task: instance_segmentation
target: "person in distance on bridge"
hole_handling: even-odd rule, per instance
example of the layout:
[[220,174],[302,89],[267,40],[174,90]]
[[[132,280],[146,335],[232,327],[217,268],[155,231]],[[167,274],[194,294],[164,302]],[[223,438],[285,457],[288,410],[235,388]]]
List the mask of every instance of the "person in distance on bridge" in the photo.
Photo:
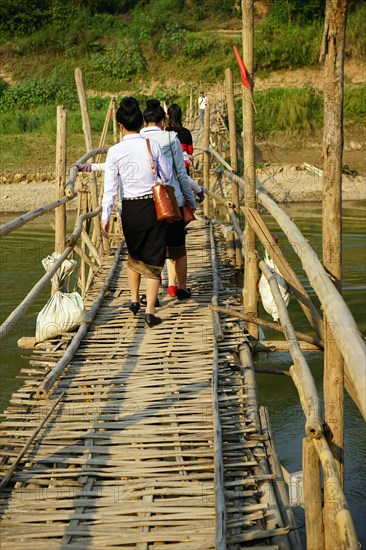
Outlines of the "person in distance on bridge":
[[[173,103],[167,110],[169,119],[169,121],[165,129],[168,131],[175,131],[180,142],[183,153],[184,161],[188,176],[190,176],[191,156],[193,153],[193,142],[192,135],[189,129],[184,127],[182,121],[182,111],[178,104]],[[167,259],[168,283],[168,294],[173,297],[177,295],[178,287],[176,284],[176,273],[174,264],[172,260]],[[204,192],[194,179],[189,178],[192,190],[196,193],[198,202],[201,203],[204,199]]]
[[[158,141],[168,162],[172,169],[172,176],[168,183],[174,187],[176,197],[178,205],[181,209],[185,201],[194,211],[196,208],[196,202],[193,194],[184,163],[182,148],[175,132],[171,131],[169,132],[164,130],[165,124],[165,113],[158,100],[154,99],[147,101],[147,106],[143,114],[145,126],[140,132],[145,138]],[[178,286],[176,293],[176,297],[180,300],[191,298],[191,291],[187,287],[187,266],[186,233],[183,219],[179,221],[167,224],[167,257],[173,261],[177,278]]]
[[[146,300],[145,323],[150,327],[160,324],[162,319],[154,315],[157,296],[166,255],[167,243],[167,225],[157,221],[155,206],[151,189],[155,182],[146,141],[140,134],[140,129],[143,123],[143,117],[137,100],[132,97],[126,97],[121,102],[116,114],[116,118],[122,134],[122,140],[110,148],[106,156],[102,210],[101,227],[103,236],[108,237],[109,222],[118,188],[120,185],[122,207],[121,214],[122,225],[128,251],[128,279],[131,295],[131,303],[129,308],[135,316],[140,309],[139,288],[142,274],[146,279]],[[168,182],[173,174],[158,142],[151,140],[150,144],[153,161],[160,175],[162,182]]]
[[201,90],[200,95],[198,98],[198,104],[200,121],[202,126],[204,125],[204,117],[205,109],[208,103],[207,95],[206,97],[204,91],[202,91]]

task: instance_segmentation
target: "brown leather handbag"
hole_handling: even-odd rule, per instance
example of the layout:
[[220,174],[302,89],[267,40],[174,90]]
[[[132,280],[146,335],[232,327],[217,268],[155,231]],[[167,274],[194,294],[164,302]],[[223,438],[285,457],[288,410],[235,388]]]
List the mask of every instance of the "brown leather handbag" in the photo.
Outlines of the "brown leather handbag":
[[[160,184],[157,180],[152,189],[153,196],[154,200],[157,218],[160,221],[164,221],[171,223],[182,219],[182,215],[178,206],[173,186]],[[152,170],[155,177],[156,177],[156,169],[152,158],[150,142],[149,139],[146,139],[147,146]]]
[[188,205],[184,205],[183,208],[183,215],[184,225],[186,225],[192,221],[193,221],[196,219],[192,208]]

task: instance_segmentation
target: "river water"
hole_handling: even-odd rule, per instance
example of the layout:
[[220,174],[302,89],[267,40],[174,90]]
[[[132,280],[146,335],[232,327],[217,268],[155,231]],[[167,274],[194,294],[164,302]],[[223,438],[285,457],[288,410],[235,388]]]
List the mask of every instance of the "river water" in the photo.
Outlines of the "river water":
[[[51,214],[34,221],[0,240],[0,291],[1,320],[2,322],[45,272],[40,261],[54,250],[52,225],[55,217]],[[258,378],[260,402],[269,408],[271,425],[277,451],[284,466],[290,473],[302,470],[301,452],[305,421],[299,403],[298,395],[291,378],[261,373]],[[348,203],[343,208],[343,295],[362,333],[366,335],[366,286],[365,205]],[[345,470],[346,474],[345,489],[347,498],[362,547],[366,548],[366,471],[365,466],[366,442],[363,418],[347,394],[345,400]],[[21,368],[26,366],[29,351],[18,349],[16,343],[20,336],[34,336],[36,316],[49,298],[50,287],[47,287],[27,313],[24,320],[20,322],[0,345],[0,382],[0,409],[5,408],[12,393],[20,387],[21,381],[16,378]],[[287,205],[286,210],[321,258],[321,206],[317,204]],[[308,353],[306,357],[322,397],[322,353]],[[290,315],[297,330],[311,333],[301,309],[293,297],[289,306]],[[282,248],[286,256],[293,264],[302,282],[318,307],[318,302],[307,282],[298,259],[289,246]],[[273,365],[282,368],[291,364],[291,357],[285,353],[275,353],[269,358],[261,356],[259,366]],[[268,225],[279,237],[279,243],[287,242],[274,222],[266,218]],[[266,330],[266,339],[279,339],[278,335]],[[1,215],[1,224],[15,217]],[[260,316],[269,319],[268,315],[260,309]],[[300,509],[295,509],[300,520],[302,516]]]

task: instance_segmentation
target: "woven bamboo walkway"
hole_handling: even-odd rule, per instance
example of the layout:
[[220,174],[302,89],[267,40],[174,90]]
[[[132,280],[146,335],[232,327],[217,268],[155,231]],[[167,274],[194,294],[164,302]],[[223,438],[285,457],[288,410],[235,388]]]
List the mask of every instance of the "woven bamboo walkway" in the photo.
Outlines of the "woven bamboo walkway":
[[[193,299],[182,303],[168,297],[164,288],[160,296],[162,324],[152,329],[144,328],[143,309],[136,318],[128,311],[129,297],[126,273],[126,252],[123,248],[109,291],[95,319],[75,356],[47,399],[36,399],[35,392],[46,374],[64,353],[65,342],[34,348],[28,366],[22,370],[24,385],[13,396],[2,423],[1,470],[5,474],[29,438],[59,397],[60,402],[17,467],[1,498],[1,544],[6,549],[78,548],[211,549],[216,547],[217,514],[225,515],[218,502],[221,490],[225,497],[227,548],[233,549],[258,545],[268,548],[289,548],[287,519],[279,513],[274,480],[281,476],[273,463],[274,454],[264,410],[255,418],[252,401],[247,411],[245,400],[250,379],[247,370],[234,365],[238,347],[243,341],[243,332],[238,319],[223,320],[224,341],[216,344],[210,308],[213,282],[211,245],[214,232],[209,224],[194,222],[188,232],[189,284],[193,290]],[[231,270],[223,263],[219,252],[220,305],[232,300]],[[111,255],[103,266],[86,301],[87,309],[91,306],[104,282],[114,259]],[[222,428],[222,452],[217,453],[217,437]]]

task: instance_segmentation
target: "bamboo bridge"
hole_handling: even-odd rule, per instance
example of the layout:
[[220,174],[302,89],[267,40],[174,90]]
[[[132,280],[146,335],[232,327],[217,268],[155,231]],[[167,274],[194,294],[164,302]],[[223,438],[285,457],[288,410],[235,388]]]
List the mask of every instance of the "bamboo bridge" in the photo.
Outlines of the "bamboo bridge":
[[[101,182],[94,173],[82,177],[74,166],[65,180],[66,110],[58,107],[56,178],[59,192],[57,200],[0,227],[1,238],[46,212],[56,210],[55,248],[61,254],[53,269],[47,272],[0,327],[2,338],[12,329],[66,258],[76,255],[80,263],[77,284],[90,317],[77,329],[41,343],[19,342],[32,349],[28,366],[21,371],[23,386],[12,396],[1,426],[1,543],[8,549],[48,548],[231,549],[245,548],[298,549],[303,547],[288,495],[286,473],[275,450],[267,409],[258,405],[255,354],[289,350],[291,357],[290,373],[298,391],[304,414],[303,482],[307,546],[321,548],[324,535],[341,540],[340,548],[358,548],[358,541],[343,490],[337,463],[326,434],[320,400],[303,352],[326,348],[323,320],[253,204],[240,208],[247,222],[244,234],[240,227],[237,204],[241,204],[246,185],[224,157],[230,135],[225,118],[230,117],[224,95],[206,109],[204,129],[199,128],[191,109],[186,118],[195,130],[195,172],[206,190],[204,209],[190,225],[187,238],[189,283],[193,298],[183,303],[167,297],[165,281],[159,295],[162,324],[152,329],[144,328],[143,315],[131,316],[126,268],[127,253],[116,207],[109,243],[101,238],[99,226]],[[296,250],[329,321],[337,320],[338,343],[345,362],[345,386],[365,417],[365,399],[363,393],[365,348],[350,312],[311,247],[280,207],[257,184],[256,199],[274,218]],[[279,311],[280,323],[274,327],[285,334],[286,340],[258,341],[258,325],[271,326],[246,304],[249,283],[256,293],[257,277],[248,283],[245,273],[256,264],[267,278]],[[302,308],[314,333],[313,337],[295,331],[271,271],[249,248],[247,227],[271,255]],[[98,150],[93,148],[81,75],[77,69],[76,75],[88,150],[80,162],[105,154],[108,125],[116,107],[111,100]],[[76,198],[78,207],[74,232],[66,236],[66,203]],[[237,274],[244,268],[244,306],[238,298]],[[226,217],[226,222],[214,220],[218,205]],[[227,95],[233,90],[229,79],[224,89]]]

